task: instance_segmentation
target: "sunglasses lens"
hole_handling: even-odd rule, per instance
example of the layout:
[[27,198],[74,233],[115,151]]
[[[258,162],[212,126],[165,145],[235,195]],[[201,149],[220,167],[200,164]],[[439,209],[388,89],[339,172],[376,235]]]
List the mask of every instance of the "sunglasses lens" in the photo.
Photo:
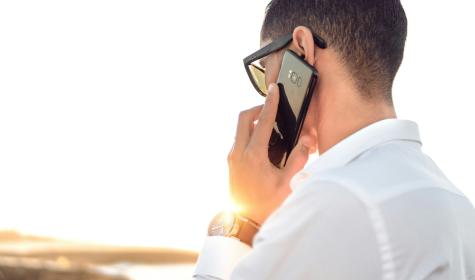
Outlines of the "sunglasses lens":
[[265,81],[265,70],[254,64],[251,64],[248,66],[254,83],[257,87],[262,95],[267,95],[267,89]]

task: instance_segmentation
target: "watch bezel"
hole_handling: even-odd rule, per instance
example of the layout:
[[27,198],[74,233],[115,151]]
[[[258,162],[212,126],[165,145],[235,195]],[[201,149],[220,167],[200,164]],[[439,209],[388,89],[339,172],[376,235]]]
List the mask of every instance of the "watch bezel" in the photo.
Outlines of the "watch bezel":
[[[208,236],[215,236],[236,237],[239,232],[240,225],[238,216],[234,213],[226,211],[222,211],[215,216],[212,220],[208,228]],[[217,232],[216,228],[221,228],[222,232]]]

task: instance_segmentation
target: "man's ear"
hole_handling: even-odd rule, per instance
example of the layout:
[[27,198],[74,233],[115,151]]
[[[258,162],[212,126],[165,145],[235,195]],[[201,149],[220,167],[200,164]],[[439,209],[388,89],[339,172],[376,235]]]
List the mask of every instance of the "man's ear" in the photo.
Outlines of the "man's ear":
[[308,27],[303,26],[299,26],[294,29],[293,34],[292,48],[299,55],[303,55],[306,61],[311,65],[315,65],[315,45],[312,32]]

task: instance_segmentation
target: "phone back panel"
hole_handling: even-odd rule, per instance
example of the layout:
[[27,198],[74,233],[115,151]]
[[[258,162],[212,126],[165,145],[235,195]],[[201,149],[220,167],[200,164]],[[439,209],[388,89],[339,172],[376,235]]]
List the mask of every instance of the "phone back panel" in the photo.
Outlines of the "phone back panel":
[[277,82],[280,94],[278,110],[276,118],[276,124],[271,136],[269,148],[269,157],[275,166],[282,168],[285,164],[289,154],[296,144],[302,127],[314,87],[318,77],[316,70],[293,52],[288,50],[284,55]]
[[300,114],[310,80],[312,79],[313,72],[313,68],[309,69],[308,65],[301,62],[301,59],[297,57],[294,53],[289,52],[285,52],[282,64],[277,82],[283,84],[286,96],[295,118],[297,120]]

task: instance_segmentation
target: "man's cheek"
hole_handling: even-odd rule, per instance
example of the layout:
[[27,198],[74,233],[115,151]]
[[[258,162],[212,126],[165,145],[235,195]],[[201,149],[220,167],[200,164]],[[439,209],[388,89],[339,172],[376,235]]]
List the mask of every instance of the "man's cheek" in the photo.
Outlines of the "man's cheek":
[[277,83],[278,75],[278,73],[276,71],[268,70],[266,72],[266,84],[267,86],[271,84],[272,83]]

